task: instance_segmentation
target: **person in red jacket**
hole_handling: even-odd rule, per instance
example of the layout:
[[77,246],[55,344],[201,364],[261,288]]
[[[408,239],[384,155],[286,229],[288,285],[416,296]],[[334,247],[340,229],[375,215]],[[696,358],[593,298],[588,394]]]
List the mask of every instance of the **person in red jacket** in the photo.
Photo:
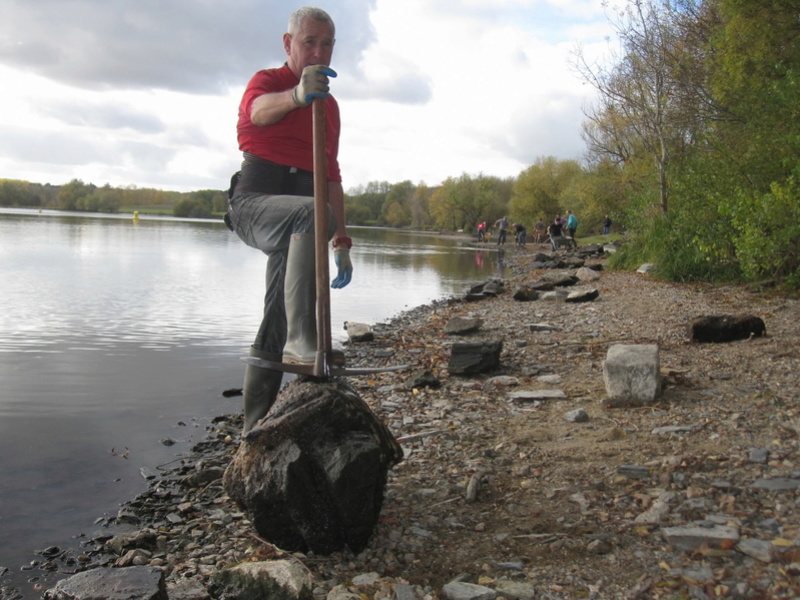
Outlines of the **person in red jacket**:
[[[239,147],[243,154],[241,170],[232,178],[227,223],[245,243],[267,254],[266,290],[263,320],[250,350],[250,355],[276,362],[314,363],[317,348],[316,319],[312,100],[323,98],[326,120],[326,141],[329,238],[332,237],[337,273],[331,285],[338,289],[350,283],[353,269],[348,253],[352,243],[347,234],[342,183],[338,160],[340,122],[338,104],[329,91],[329,78],[337,75],[330,67],[335,40],[335,26],[330,16],[320,8],[304,7],[292,13],[283,41],[287,59],[283,66],[259,71],[250,79],[240,103],[237,128]],[[281,371],[246,365],[243,390],[245,433],[265,416],[276,399],[282,379]]]

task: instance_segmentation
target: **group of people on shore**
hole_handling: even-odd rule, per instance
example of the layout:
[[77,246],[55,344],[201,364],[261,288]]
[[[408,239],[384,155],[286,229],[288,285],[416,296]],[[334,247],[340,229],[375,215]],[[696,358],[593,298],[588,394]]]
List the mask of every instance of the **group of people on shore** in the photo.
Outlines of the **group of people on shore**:
[[[578,221],[575,215],[571,210],[566,210],[566,217],[558,213],[552,222],[546,227],[541,219],[535,224],[533,242],[539,244],[549,240],[554,250],[561,245],[569,245],[573,247],[577,247],[575,236],[578,225]],[[523,224],[519,223],[510,224],[505,215],[495,222],[493,228],[498,230],[497,245],[505,245],[509,228],[513,228],[515,232],[515,241],[518,246],[526,245],[527,230]],[[488,242],[490,235],[486,222],[483,221],[477,225],[478,242]],[[609,235],[612,222],[608,215],[604,216],[603,223],[603,235]]]
[[[497,246],[506,244],[509,229],[515,230],[515,242],[517,245],[524,246],[526,242],[527,230],[521,223],[515,223],[511,224],[505,215],[495,222],[493,227],[498,230]],[[491,235],[488,230],[486,222],[483,221],[477,225],[478,238],[478,242],[487,242]]]

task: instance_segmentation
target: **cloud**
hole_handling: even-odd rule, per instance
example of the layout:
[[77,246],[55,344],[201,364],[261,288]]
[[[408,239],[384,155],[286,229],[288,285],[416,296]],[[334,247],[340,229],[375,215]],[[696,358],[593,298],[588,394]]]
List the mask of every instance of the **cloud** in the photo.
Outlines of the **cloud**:
[[[246,83],[258,69],[278,66],[286,59],[281,40],[290,13],[305,0],[135,0],[2,0],[0,7],[0,77],[5,89],[0,98],[0,176],[61,184],[75,177],[88,182],[188,190],[224,187],[241,160],[236,141],[237,106]],[[581,109],[592,96],[568,63],[578,42],[592,60],[599,55],[609,29],[599,0],[339,0],[327,8],[338,26],[333,65],[339,74],[331,87],[341,106],[343,128],[339,155],[346,187],[376,181],[437,183],[464,172],[513,177],[539,157],[579,158],[586,148],[580,137]]]
[[42,114],[53,118],[69,126],[91,127],[113,129],[129,128],[146,134],[163,132],[167,127],[158,116],[146,111],[129,106],[120,106],[116,104],[88,103],[60,102],[52,101],[45,101],[40,110]]
[[[194,0],[139,0],[122,3],[106,0],[35,0],[4,0],[0,15],[0,61],[7,65],[77,87],[88,89],[163,89],[183,92],[220,94],[243,81],[264,65],[280,64],[285,58],[281,38],[287,27],[288,15],[301,4],[284,0],[229,0],[224,3]],[[348,0],[339,3],[331,13],[337,25],[337,34],[346,35],[345,41],[337,44],[337,51],[350,59],[356,58],[370,40],[369,11],[375,0]]]

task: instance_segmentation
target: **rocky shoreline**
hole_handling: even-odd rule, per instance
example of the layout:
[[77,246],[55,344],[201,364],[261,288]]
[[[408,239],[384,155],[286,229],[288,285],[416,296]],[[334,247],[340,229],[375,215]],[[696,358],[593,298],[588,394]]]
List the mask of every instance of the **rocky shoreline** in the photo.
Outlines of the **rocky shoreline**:
[[[412,364],[413,370],[352,379],[354,387],[402,444],[406,458],[391,473],[380,521],[367,549],[357,555],[342,551],[328,557],[287,553],[260,539],[222,488],[221,475],[238,447],[241,415],[218,416],[189,454],[152,477],[149,489],[129,502],[106,524],[109,534],[82,541],[77,549],[47,548],[33,569],[41,573],[40,593],[59,578],[104,567],[149,566],[163,571],[169,600],[207,599],[215,577],[236,564],[285,560],[310,578],[313,598],[414,600],[496,598],[791,598],[800,596],[800,398],[799,301],[732,287],[676,285],[655,281],[640,273],[603,272],[600,254],[551,255],[531,246],[506,252],[506,269],[496,297],[453,299],[414,309],[374,328],[375,340],[345,347],[349,365]],[[604,388],[601,365],[610,344],[657,343],[665,382],[663,398],[651,406],[610,405]],[[686,326],[698,315],[754,313],[766,321],[767,337],[726,344],[691,344]],[[480,376],[458,377],[446,372],[451,344],[462,340],[504,342],[500,369]],[[513,290],[548,280],[597,293],[594,300],[567,304],[563,295],[515,301]],[[484,323],[478,331],[458,337],[445,333],[447,323],[455,316],[478,318]],[[409,375],[422,369],[434,374],[440,386],[409,387]],[[571,275],[585,264],[600,276],[594,281],[578,281]],[[18,590],[3,589],[0,597],[10,600],[24,597]],[[514,395],[524,390],[559,394]],[[586,418],[570,418],[581,409]]]

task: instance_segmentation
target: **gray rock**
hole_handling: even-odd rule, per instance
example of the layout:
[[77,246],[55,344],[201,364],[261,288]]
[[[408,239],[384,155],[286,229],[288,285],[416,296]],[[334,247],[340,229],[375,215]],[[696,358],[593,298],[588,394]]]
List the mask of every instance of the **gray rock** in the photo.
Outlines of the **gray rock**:
[[412,586],[408,584],[399,582],[395,584],[395,600],[417,600],[416,595]]
[[670,502],[674,501],[675,495],[673,492],[662,492],[656,500],[651,505],[647,510],[637,516],[634,521],[638,523],[658,523],[664,520],[670,514]]
[[326,597],[326,600],[362,600],[362,596],[354,592],[349,590],[347,586],[343,585],[337,585],[330,590]]
[[667,542],[679,550],[687,551],[697,549],[705,544],[713,548],[719,548],[723,545],[739,542],[739,533],[736,527],[724,525],[714,525],[707,527],[696,525],[690,526],[681,526],[662,528],[662,535]]
[[760,478],[750,485],[750,488],[755,489],[762,489],[768,491],[791,491],[800,489],[800,479],[787,478],[783,477],[778,477],[774,478]]
[[313,600],[311,575],[296,562],[287,560],[242,563],[232,568],[223,570],[214,576],[208,590],[216,600],[262,600],[266,598],[273,600]]
[[482,388],[485,390],[489,390],[497,388],[510,387],[519,385],[520,381],[518,377],[508,376],[503,375],[490,378],[483,384]]
[[136,566],[122,569],[96,569],[80,573],[58,582],[55,587],[45,592],[43,596],[46,600],[168,600],[163,571],[156,567]]
[[534,323],[529,325],[529,330],[532,332],[546,332],[557,331],[558,327],[550,324],[544,323]]
[[454,317],[448,321],[445,327],[445,333],[452,335],[464,335],[478,331],[484,323],[482,319],[475,317],[470,318],[464,317]]
[[577,290],[569,293],[565,299],[565,302],[570,303],[580,303],[593,301],[597,299],[599,295],[599,291],[595,288],[585,290]]
[[353,584],[357,586],[367,586],[374,585],[380,577],[379,573],[373,572],[369,572],[371,573],[366,573],[355,576],[352,580]]
[[636,465],[622,465],[617,468],[617,473],[631,479],[648,481],[651,476],[651,472],[648,467]]
[[580,280],[586,282],[592,282],[597,280],[600,278],[600,274],[596,270],[586,267],[582,267],[576,271],[576,277]]
[[425,371],[420,371],[411,376],[406,382],[406,386],[412,389],[425,387],[432,388],[438,388],[441,386],[441,382],[430,370],[423,370]]
[[661,396],[661,379],[658,350],[658,346],[654,344],[630,345],[617,344],[609,347],[606,359],[603,363],[603,376],[607,392],[609,397],[629,397],[647,404],[653,402]]
[[369,325],[361,323],[355,323],[347,322],[345,324],[345,328],[348,334],[348,339],[352,342],[365,342],[374,340],[374,333],[372,329]]
[[769,457],[769,450],[764,448],[752,448],[749,453],[749,461],[754,463],[761,464],[767,464]]
[[484,586],[463,582],[456,581],[445,584],[443,588],[445,596],[448,600],[493,600],[498,596],[496,591]]
[[770,563],[773,558],[773,547],[771,542],[752,538],[742,539],[737,545],[736,549],[743,554],[765,563]]
[[564,399],[566,396],[563,390],[521,390],[508,393],[508,398],[513,401],[526,402],[532,402],[545,400]]
[[555,290],[553,291],[548,291],[543,293],[540,297],[542,301],[549,301],[554,302],[561,301],[565,301],[569,294],[568,290]]
[[210,598],[204,585],[193,579],[181,579],[175,582],[167,582],[167,589],[169,600],[209,600]]
[[694,424],[687,426],[668,426],[656,427],[650,432],[655,435],[666,435],[684,433],[691,433],[695,428]]
[[500,364],[500,356],[503,345],[502,340],[479,343],[461,343],[453,344],[448,365],[448,372],[453,375],[468,375],[481,373],[497,369]]
[[525,582],[518,582],[505,579],[500,579],[495,584],[495,589],[499,595],[509,600],[533,600],[536,596],[536,590],[532,584]]
[[581,423],[588,422],[590,419],[588,414],[583,408],[579,408],[574,410],[566,412],[563,417],[569,422],[577,423]]

